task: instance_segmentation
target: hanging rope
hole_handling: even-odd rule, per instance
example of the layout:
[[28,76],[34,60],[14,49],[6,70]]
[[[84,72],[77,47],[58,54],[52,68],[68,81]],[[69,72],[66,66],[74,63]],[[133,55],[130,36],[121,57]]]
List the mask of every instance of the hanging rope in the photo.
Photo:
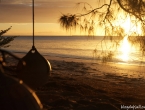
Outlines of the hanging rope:
[[35,49],[34,42],[34,0],[32,0],[33,4],[32,2],[32,10],[33,20],[32,18],[33,22],[33,44],[32,49]]
[[48,76],[50,75],[51,67],[51,66],[48,60],[45,59],[37,50],[34,45],[34,36],[35,38],[34,33],[34,0],[32,0],[33,4],[32,2],[32,13],[33,17],[32,15],[33,21],[33,43],[32,48],[22,59],[22,61],[25,61],[26,65],[22,65],[24,64],[21,62],[18,63],[17,68],[17,75],[19,79],[21,79],[28,85],[32,88],[35,89],[40,86],[45,85],[48,80]]

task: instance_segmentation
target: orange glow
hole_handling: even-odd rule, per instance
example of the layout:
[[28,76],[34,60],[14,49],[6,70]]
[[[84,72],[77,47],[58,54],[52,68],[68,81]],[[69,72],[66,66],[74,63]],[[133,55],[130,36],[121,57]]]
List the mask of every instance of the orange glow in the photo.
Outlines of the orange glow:
[[126,35],[130,35],[135,32],[136,33],[140,35],[141,35],[142,31],[141,30],[141,26],[139,21],[137,24],[133,23],[133,20],[132,22],[130,16],[127,16],[127,17],[125,21],[120,23],[122,28],[123,28],[126,34]]
[[131,50],[131,46],[129,42],[128,41],[128,36],[125,36],[120,47],[121,54],[120,58],[124,61],[128,61],[130,57],[129,58]]
[[[10,30],[5,34],[3,35],[12,35],[21,36],[30,35],[31,37],[32,33],[32,23],[0,23],[1,27],[0,30],[3,30],[9,28],[11,26],[12,26],[11,30]],[[35,23],[35,35],[47,35],[45,36],[52,35],[61,35],[70,34],[65,32],[67,31],[61,29],[58,23]]]
[[142,31],[141,30],[141,26],[138,22],[138,25],[133,24],[131,21],[130,16],[128,16],[125,21],[121,24],[121,26],[124,30],[125,32],[125,36],[122,42],[121,43],[119,50],[120,52],[121,50],[121,55],[118,57],[124,61],[126,61],[130,60],[130,54],[133,50],[133,49],[137,50],[135,48],[131,48],[131,45],[128,40],[128,36],[132,34],[133,33],[137,33],[135,34],[141,35]]

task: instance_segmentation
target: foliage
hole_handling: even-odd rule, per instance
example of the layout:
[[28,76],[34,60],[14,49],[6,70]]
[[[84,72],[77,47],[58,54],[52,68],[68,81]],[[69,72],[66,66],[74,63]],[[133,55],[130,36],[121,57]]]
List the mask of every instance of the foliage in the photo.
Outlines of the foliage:
[[104,53],[104,55],[102,55],[102,62],[105,63],[111,61],[112,61],[113,54],[112,51],[107,52],[109,53]]
[[[145,0],[98,0],[98,5],[97,3],[96,8],[94,8],[89,4],[85,2],[81,2],[77,3],[77,6],[81,7],[81,9],[82,9],[80,13],[70,14],[64,14],[60,17],[59,22],[62,28],[66,29],[67,30],[78,29],[82,32],[87,32],[88,35],[94,35],[96,30],[102,29],[104,34],[104,38],[103,38],[102,42],[109,39],[112,43],[112,45],[114,45],[118,46],[125,36],[128,36],[129,41],[133,44],[135,44],[139,46],[143,54],[145,53],[145,37],[144,39],[145,33]],[[130,26],[128,30],[125,30],[125,26],[121,25],[126,22],[127,19],[129,19],[132,25]],[[136,29],[135,28],[135,27],[139,27],[140,28],[140,32]]]
[[0,48],[4,47],[5,48],[10,46],[9,43],[14,40],[14,38],[17,36],[10,37],[6,37],[2,35],[4,34],[12,28],[10,26],[10,28],[3,30],[1,30],[0,35]]

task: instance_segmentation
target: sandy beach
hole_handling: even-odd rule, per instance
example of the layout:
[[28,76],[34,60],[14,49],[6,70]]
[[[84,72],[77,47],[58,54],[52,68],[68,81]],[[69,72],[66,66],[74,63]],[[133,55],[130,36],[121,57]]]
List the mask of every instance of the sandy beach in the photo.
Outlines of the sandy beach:
[[[133,107],[137,109],[145,109],[145,70],[144,66],[140,66],[120,64],[111,63],[105,64],[98,63],[94,61],[90,61],[78,59],[64,58],[48,56],[43,56],[50,61],[52,68],[51,74],[48,78],[48,82],[44,85],[40,87],[36,90],[36,93],[40,99],[43,105],[46,110],[118,110],[123,109],[127,110],[127,108],[131,110],[133,110]],[[23,57],[21,53],[16,56]]]

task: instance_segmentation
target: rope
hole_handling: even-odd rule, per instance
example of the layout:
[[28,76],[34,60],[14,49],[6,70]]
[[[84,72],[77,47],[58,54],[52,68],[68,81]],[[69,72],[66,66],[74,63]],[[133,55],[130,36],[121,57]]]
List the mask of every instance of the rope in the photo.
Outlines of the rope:
[[32,2],[32,12],[33,18],[32,16],[33,22],[33,44],[32,48],[36,48],[34,46],[34,0],[32,0],[33,4]]

